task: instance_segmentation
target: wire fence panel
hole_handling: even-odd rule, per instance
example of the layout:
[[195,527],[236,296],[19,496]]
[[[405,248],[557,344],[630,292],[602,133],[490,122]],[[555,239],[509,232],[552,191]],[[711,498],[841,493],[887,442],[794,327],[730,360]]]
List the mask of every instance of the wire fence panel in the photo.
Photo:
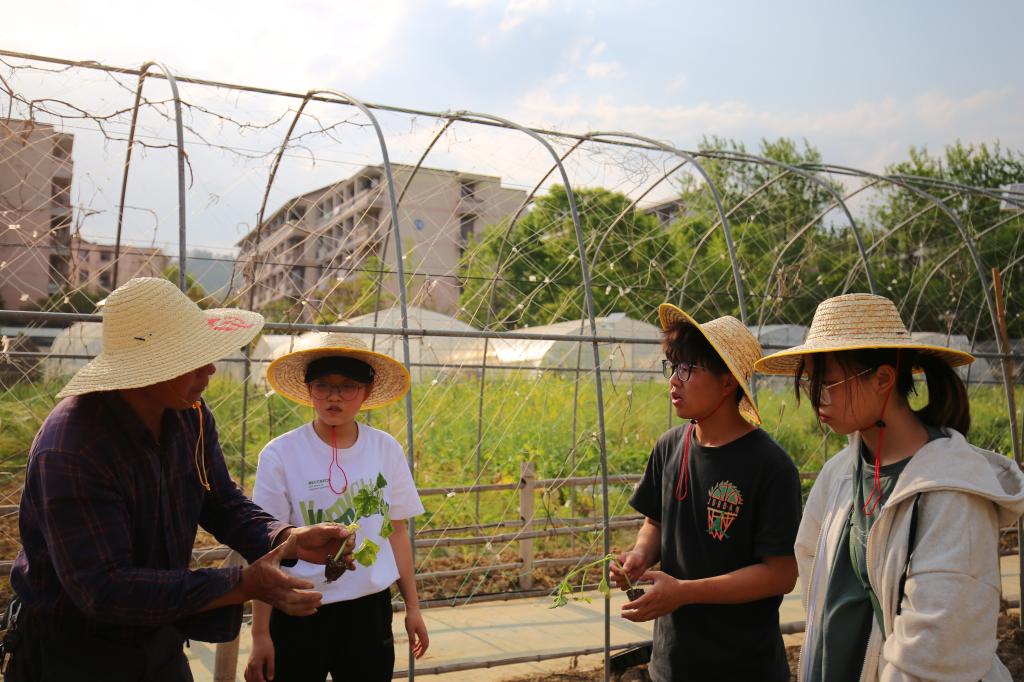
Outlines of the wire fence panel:
[[[366,414],[367,420],[404,442],[428,511],[418,522],[416,565],[425,599],[463,603],[500,593],[552,587],[574,565],[630,543],[633,530],[628,498],[658,436],[677,421],[666,398],[656,307],[668,300],[702,320],[728,314],[742,318],[769,351],[801,343],[817,302],[842,293],[867,290],[892,298],[916,338],[977,353],[978,361],[962,370],[972,402],[972,443],[1020,458],[1016,388],[1024,365],[1023,194],[900,166],[883,175],[825,164],[812,146],[766,141],[757,156],[724,139],[688,151],[629,132],[569,133],[529,128],[488,114],[425,111],[368,103],[329,89],[297,93],[193,79],[157,64],[129,69],[0,51],[0,428],[0,561],[13,559],[19,546],[16,515],[28,449],[64,380],[103,349],[99,307],[107,293],[134,276],[168,276],[202,307],[236,306],[260,311],[270,322],[255,343],[223,361],[206,394],[232,474],[249,491],[259,453],[267,441],[310,419],[312,413],[269,392],[265,368],[275,357],[312,343],[326,330],[345,331],[407,364],[414,381],[409,401]],[[757,377],[755,387],[767,431],[787,449],[808,482],[841,443],[819,427],[806,405],[797,406],[791,382]],[[1009,342],[999,338],[992,269],[1002,282]],[[214,539],[202,533],[196,544],[199,562],[218,556]],[[526,539],[533,571],[523,571]]]

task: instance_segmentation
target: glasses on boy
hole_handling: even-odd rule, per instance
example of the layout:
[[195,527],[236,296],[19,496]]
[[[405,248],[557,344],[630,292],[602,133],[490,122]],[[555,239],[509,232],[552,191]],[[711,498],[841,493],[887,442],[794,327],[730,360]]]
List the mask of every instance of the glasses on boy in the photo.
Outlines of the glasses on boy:
[[674,363],[667,359],[662,359],[662,366],[663,376],[667,379],[671,379],[673,375],[681,382],[686,383],[690,378],[694,368],[702,368],[702,366],[692,363],[684,362]]
[[343,400],[350,400],[356,397],[364,385],[356,382],[349,382],[338,384],[332,384],[327,382],[315,381],[308,384],[311,397],[318,400],[325,400],[335,393]]

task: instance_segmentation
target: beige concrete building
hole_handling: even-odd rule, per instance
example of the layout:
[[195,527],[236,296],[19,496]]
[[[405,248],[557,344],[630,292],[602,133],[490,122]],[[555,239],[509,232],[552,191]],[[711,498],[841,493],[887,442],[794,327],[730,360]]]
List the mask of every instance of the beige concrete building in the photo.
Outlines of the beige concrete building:
[[71,200],[73,135],[56,132],[52,126],[28,121],[0,119],[0,293],[5,308],[12,309],[31,309],[49,295],[79,289],[106,293],[135,276],[160,276],[169,259],[158,249],[121,245],[117,282],[113,282],[114,246],[90,243],[72,231],[73,209]]
[[70,274],[72,210],[71,206],[72,158],[73,135],[56,132],[52,126],[28,121],[0,119],[0,293],[5,308],[12,309],[29,309],[38,301],[65,288]]
[[122,244],[118,255],[117,282],[113,282],[115,245],[91,243],[76,234],[72,238],[70,279],[73,287],[93,291],[110,292],[133,277],[160,277],[169,263],[168,256],[160,249],[133,246]]
[[[335,283],[359,275],[371,255],[380,258],[391,273],[396,269],[395,249],[391,236],[390,208],[382,165],[364,167],[352,177],[291,199],[264,221],[256,250],[256,229],[238,243],[240,270],[235,276],[235,291],[244,290],[254,273],[254,307],[258,309],[276,300],[306,301],[315,307],[321,294]],[[392,168],[398,197],[404,193],[398,210],[405,271],[409,276],[409,304],[451,314],[456,311],[459,293],[458,262],[468,238],[512,215],[525,199],[525,192],[503,187],[498,177],[422,168],[413,176],[413,166],[394,164]],[[397,297],[397,280],[393,275],[386,283],[386,291]]]
[[685,211],[682,200],[677,198],[672,198],[660,202],[642,209],[644,213],[656,217],[663,226],[668,226],[683,218]]

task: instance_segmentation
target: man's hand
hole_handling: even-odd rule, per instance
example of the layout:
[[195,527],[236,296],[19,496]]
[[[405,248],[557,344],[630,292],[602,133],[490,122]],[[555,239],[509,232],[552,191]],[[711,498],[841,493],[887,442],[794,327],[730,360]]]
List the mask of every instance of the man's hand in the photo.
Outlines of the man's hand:
[[[287,540],[252,564],[242,570],[241,590],[244,600],[257,599],[279,609],[292,616],[312,615],[321,604],[322,594],[311,590],[313,583],[290,576],[280,569],[281,560],[299,556],[298,542],[299,538],[293,533]],[[334,548],[341,546],[339,541]]]
[[[643,555],[635,550],[630,550],[620,554],[616,559],[617,563],[610,561],[609,566],[610,575],[618,588],[625,590],[635,584],[649,567],[645,564]],[[625,577],[628,576],[628,583]]]
[[689,602],[687,595],[687,582],[672,577],[662,571],[645,571],[638,580],[653,581],[653,585],[645,588],[645,594],[636,600],[623,604],[621,614],[623,618],[636,622],[648,621],[670,613]]
[[355,568],[352,553],[354,546],[355,537],[345,526],[334,523],[322,523],[310,526],[290,528],[283,531],[282,543],[278,547],[283,547],[294,539],[294,554],[291,549],[282,559],[300,559],[307,562],[323,565],[328,557],[336,554],[343,542],[347,543],[347,548],[342,557],[351,570]]

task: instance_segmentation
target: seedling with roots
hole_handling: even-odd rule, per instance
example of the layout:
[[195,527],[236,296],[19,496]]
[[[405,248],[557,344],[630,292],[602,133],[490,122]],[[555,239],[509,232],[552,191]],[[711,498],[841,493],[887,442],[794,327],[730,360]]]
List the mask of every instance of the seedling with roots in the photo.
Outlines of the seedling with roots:
[[[342,558],[347,550],[352,552],[353,560],[366,567],[374,565],[380,546],[368,538],[364,537],[358,547],[354,549],[356,533],[360,526],[356,521],[345,526],[349,532],[349,536],[335,555],[326,557],[324,576],[327,583],[339,579],[350,567]],[[388,506],[383,497],[383,491],[388,482],[379,473],[374,486],[364,486],[354,497],[356,519],[365,518],[379,513],[384,517],[380,533],[381,538],[386,539],[394,532],[390,521]]]
[[[558,585],[552,598],[553,602],[549,608],[556,608],[566,605],[569,600],[590,602],[592,600],[584,593],[587,572],[595,567],[601,566],[601,579],[597,589],[606,597],[611,597],[611,590],[606,577],[605,564],[613,564],[622,570],[622,567],[613,554],[608,554],[587,564],[577,567],[568,573]],[[631,602],[638,599],[644,594],[644,590],[634,585],[625,571],[621,571],[627,583],[627,595]],[[573,585],[576,575],[581,575],[579,590],[575,589]]]

